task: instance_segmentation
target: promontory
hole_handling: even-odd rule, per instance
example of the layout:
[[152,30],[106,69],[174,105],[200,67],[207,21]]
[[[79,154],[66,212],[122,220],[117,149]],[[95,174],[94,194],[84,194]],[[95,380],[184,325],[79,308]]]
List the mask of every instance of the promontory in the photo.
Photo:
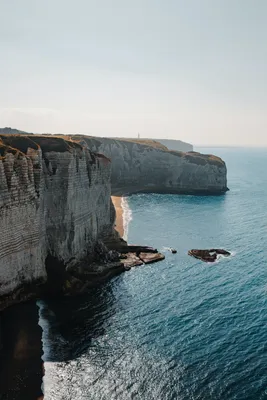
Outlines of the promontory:
[[[227,191],[226,165],[223,160],[212,155],[205,155],[194,152],[183,153],[178,151],[170,151],[163,145],[154,141],[140,141],[91,137],[79,135],[59,136],[14,134],[16,135],[0,135],[0,224],[1,228],[0,243],[0,309],[38,294],[39,290],[50,282],[55,290],[62,285],[68,293],[68,288],[77,286],[78,290],[100,270],[95,271],[93,266],[105,252],[109,255],[106,260],[112,261],[113,253],[108,244],[121,241],[114,228],[115,212],[110,195],[126,195],[143,192],[172,193],[216,195],[223,194]],[[112,262],[106,262],[99,275],[109,276]]]

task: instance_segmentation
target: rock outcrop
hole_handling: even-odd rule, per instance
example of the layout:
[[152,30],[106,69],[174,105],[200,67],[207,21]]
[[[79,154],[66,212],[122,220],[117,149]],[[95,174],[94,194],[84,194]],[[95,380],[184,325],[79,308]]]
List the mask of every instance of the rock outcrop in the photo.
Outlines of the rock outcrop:
[[197,259],[199,259],[205,262],[214,262],[218,259],[218,255],[221,255],[225,257],[229,257],[231,254],[231,253],[223,249],[215,249],[203,250],[193,249],[189,251],[188,250],[188,255],[189,255]]
[[111,192],[110,185],[111,164],[109,159],[102,155],[96,155],[77,143],[58,138],[37,136],[8,136],[0,135],[0,222],[1,226],[0,245],[0,309],[18,300],[27,298],[32,295],[37,286],[45,282],[47,278],[47,272],[46,265],[48,260],[54,260],[54,267],[62,264],[67,267],[77,263],[86,257],[93,257],[96,243],[101,239],[112,234],[114,218],[110,197]]
[[146,192],[178,194],[224,194],[227,190],[227,173],[226,166],[223,160],[218,157],[211,155],[205,155],[195,152],[184,153],[176,151],[170,151],[160,144],[156,144],[152,141],[135,142],[133,139],[129,140],[102,138],[77,135],[72,135],[71,138],[78,141],[96,153],[102,153],[112,160],[111,185],[111,190],[113,195],[125,195],[135,193]]

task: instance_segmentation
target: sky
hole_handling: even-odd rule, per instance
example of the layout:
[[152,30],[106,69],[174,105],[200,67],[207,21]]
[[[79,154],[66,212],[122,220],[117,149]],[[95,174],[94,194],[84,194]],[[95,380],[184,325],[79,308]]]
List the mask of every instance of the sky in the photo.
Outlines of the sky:
[[222,145],[267,146],[267,0],[74,0],[0,0],[0,50],[2,55],[0,65],[0,127],[7,126],[35,133],[81,133],[102,136],[135,137],[158,138],[180,139],[198,145]]

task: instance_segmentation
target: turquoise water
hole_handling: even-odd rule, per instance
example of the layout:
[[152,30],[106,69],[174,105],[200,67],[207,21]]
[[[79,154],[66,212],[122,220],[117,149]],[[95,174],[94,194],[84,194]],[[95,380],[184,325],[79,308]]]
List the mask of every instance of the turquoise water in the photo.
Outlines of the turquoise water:
[[[40,304],[41,323],[44,331],[43,335],[45,368],[44,386],[46,399],[120,399],[164,400],[179,399],[224,400],[239,399],[267,399],[267,249],[266,245],[267,203],[267,183],[266,170],[267,150],[247,149],[199,149],[219,155],[227,162],[229,193],[220,197],[203,197],[164,195],[136,195],[127,199],[133,215],[129,228],[129,242],[152,245],[165,252],[166,258],[162,263],[136,268],[116,278],[85,296]],[[222,247],[232,252],[230,259],[223,258],[214,264],[205,264],[186,255],[190,248]],[[175,247],[178,252],[174,256],[165,247]]]

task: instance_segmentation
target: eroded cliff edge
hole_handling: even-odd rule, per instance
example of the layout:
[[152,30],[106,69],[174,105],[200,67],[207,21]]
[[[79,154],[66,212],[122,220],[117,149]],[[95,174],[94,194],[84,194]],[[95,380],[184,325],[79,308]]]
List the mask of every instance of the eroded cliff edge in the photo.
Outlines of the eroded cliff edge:
[[39,285],[43,284],[47,279],[47,264],[56,264],[71,267],[87,257],[93,258],[95,247],[99,240],[113,234],[114,213],[110,199],[111,190],[110,185],[111,164],[109,159],[102,155],[97,155],[77,143],[59,138],[36,136],[10,136],[0,135],[0,218],[1,224],[0,247],[0,309],[16,301],[23,300],[31,296]]
[[72,135],[71,138],[86,146],[93,151],[104,154],[112,160],[111,183],[111,191],[113,195],[124,195],[142,192],[147,192],[177,194],[211,194],[215,195],[224,193],[228,190],[227,185],[227,169],[224,161],[220,158],[213,155],[206,155],[195,152],[190,152],[186,153],[175,151],[170,151],[164,146],[156,142],[150,141],[142,143],[134,140],[102,138],[77,135]]

